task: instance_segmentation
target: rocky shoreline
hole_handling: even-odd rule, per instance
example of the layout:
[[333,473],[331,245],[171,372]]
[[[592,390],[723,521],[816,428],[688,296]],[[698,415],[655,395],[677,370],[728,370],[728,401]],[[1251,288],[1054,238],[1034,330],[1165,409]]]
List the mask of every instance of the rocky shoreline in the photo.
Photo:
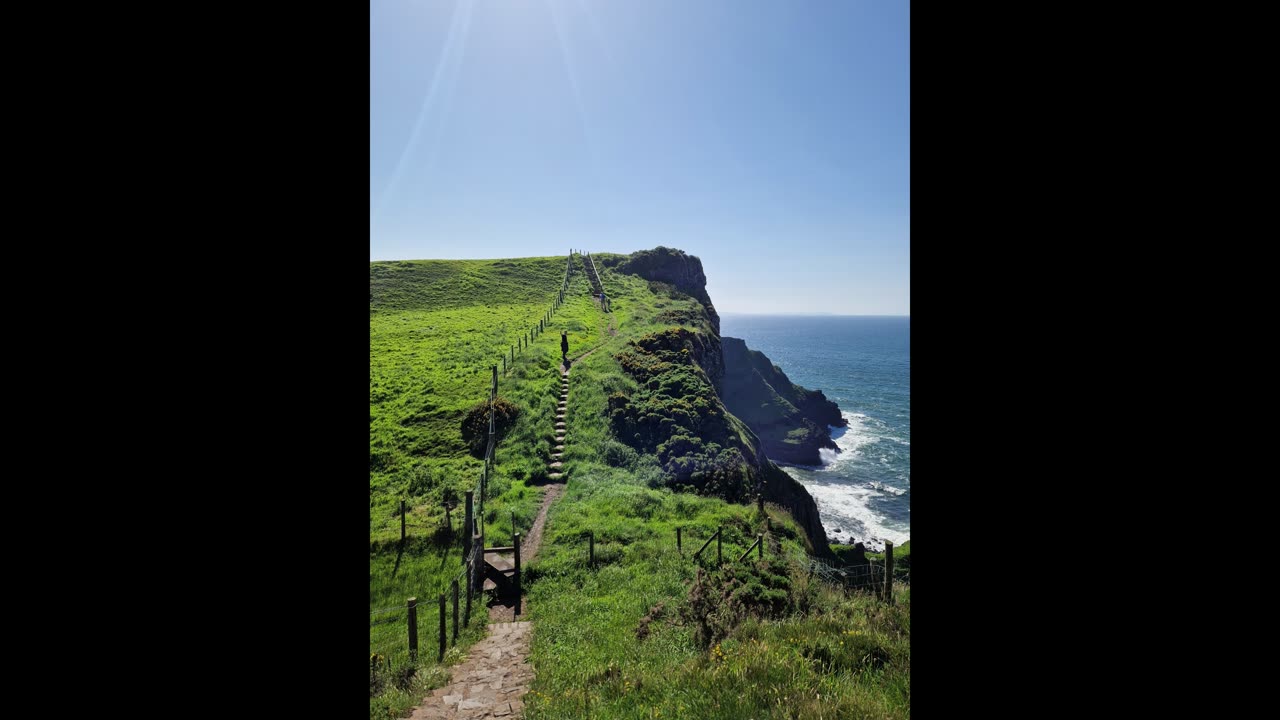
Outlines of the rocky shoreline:
[[794,465],[816,466],[821,464],[821,449],[840,452],[830,433],[829,427],[846,427],[848,423],[836,403],[827,399],[821,390],[810,390],[792,382],[783,371],[761,352],[750,349],[742,339],[721,336],[725,374],[719,379],[718,391],[727,409],[749,426],[759,438],[765,454],[776,462]]

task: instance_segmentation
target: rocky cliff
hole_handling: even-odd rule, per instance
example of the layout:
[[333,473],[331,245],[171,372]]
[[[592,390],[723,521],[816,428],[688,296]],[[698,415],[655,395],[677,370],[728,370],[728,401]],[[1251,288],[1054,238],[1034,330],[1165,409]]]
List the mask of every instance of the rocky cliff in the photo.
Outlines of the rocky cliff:
[[617,271],[638,276],[653,281],[670,284],[676,289],[695,298],[706,308],[714,335],[719,336],[720,320],[706,290],[706,277],[699,257],[689,255],[680,250],[660,246],[652,250],[635,252],[616,266]]
[[[609,411],[615,436],[636,449],[657,455],[672,485],[741,502],[756,494],[787,509],[805,531],[814,555],[833,558],[814,500],[805,487],[772,462],[774,452],[781,462],[816,464],[819,447],[835,447],[825,426],[844,424],[837,407],[818,392],[792,384],[763,354],[748,349],[742,340],[719,338],[719,318],[705,289],[706,278],[700,260],[679,250],[661,247],[608,262],[615,271],[636,275],[671,287],[700,301],[706,317],[672,318],[673,323],[691,324],[702,331],[674,328],[633,340],[617,357],[626,371],[641,383],[641,389],[629,397],[620,393],[609,397]],[[769,407],[766,411],[751,410],[750,401],[763,399]]]
[[779,462],[806,465],[820,464],[819,449],[839,450],[828,432],[828,426],[847,426],[847,421],[841,416],[838,406],[826,398],[821,391],[806,389],[791,382],[784,372],[762,353],[749,349],[743,340],[724,336],[721,340],[723,354],[724,372],[720,385],[720,395],[729,411],[743,421],[758,435],[769,458]]

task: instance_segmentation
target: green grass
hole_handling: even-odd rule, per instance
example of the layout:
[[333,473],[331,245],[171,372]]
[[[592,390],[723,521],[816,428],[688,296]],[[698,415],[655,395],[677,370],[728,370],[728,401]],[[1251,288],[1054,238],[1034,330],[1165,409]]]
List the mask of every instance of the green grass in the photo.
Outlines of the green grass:
[[[635,634],[642,618],[660,603],[670,612],[682,605],[699,566],[711,566],[716,547],[713,542],[697,564],[690,557],[718,527],[724,527],[723,561],[730,564],[748,547],[763,524],[754,507],[669,490],[654,456],[628,452],[609,434],[604,400],[611,392],[629,390],[633,384],[610,354],[597,353],[573,369],[569,421],[572,464],[567,494],[553,507],[540,555],[529,567],[530,618],[535,621],[532,659],[538,675],[528,700],[526,718],[631,718],[852,717],[901,718],[909,716],[909,587],[895,587],[897,606],[887,606],[867,596],[812,584],[802,572],[791,579],[802,600],[787,617],[772,621],[745,620],[714,652],[698,646],[689,627],[659,620],[648,624],[652,631],[644,641]],[[779,551],[791,557],[803,552],[803,535],[785,511],[769,505]],[[594,533],[598,565],[587,567],[587,531]],[[684,555],[676,551],[675,527],[684,528]]]
[[[499,446],[484,519],[489,545],[510,543],[512,512],[518,529],[526,532],[539,506],[553,442],[553,413],[559,394],[559,330],[570,331],[570,356],[598,348],[573,367],[566,421],[566,493],[552,509],[539,554],[526,568],[529,619],[536,621],[531,656],[538,675],[527,701],[526,718],[909,717],[909,585],[895,586],[896,606],[810,582],[804,573],[776,575],[786,585],[786,610],[763,619],[750,615],[724,620],[725,638],[705,648],[680,610],[699,571],[716,565],[714,541],[696,563],[690,556],[718,528],[723,528],[723,562],[730,565],[753,541],[765,522],[754,507],[670,490],[657,458],[618,441],[609,426],[608,397],[615,392],[634,395],[641,389],[616,358],[630,340],[678,326],[706,333],[706,315],[697,301],[633,276],[618,274],[603,263],[611,255],[595,255],[612,314],[597,309],[578,258],[569,295],[546,332],[520,354],[498,391],[521,409],[519,419]],[[461,545],[442,534],[441,491],[474,488],[483,463],[469,455],[460,433],[462,416],[487,394],[491,365],[529,328],[552,303],[564,274],[562,257],[493,261],[431,261],[371,264],[370,547],[370,610],[402,606],[409,595],[419,598],[420,657],[407,690],[387,684],[370,702],[371,717],[401,716],[426,694],[484,631],[483,602],[473,604],[473,622],[442,665],[436,663],[437,596],[461,567]],[[404,610],[371,615],[371,652],[392,656],[393,670],[408,664]],[[766,506],[775,528],[768,557],[795,557],[804,551],[804,537],[784,509]],[[399,548],[399,499],[408,499],[410,542]],[[594,533],[597,564],[587,564],[587,532]],[[676,550],[676,527],[684,532],[683,555]],[[453,514],[455,528],[461,525],[462,505]]]
[[[467,410],[487,397],[493,364],[499,367],[499,393],[520,407],[520,419],[497,449],[483,521],[490,545],[510,543],[513,517],[517,530],[526,532],[534,520],[544,489],[533,484],[545,478],[550,445],[531,441],[547,429],[558,391],[559,329],[570,332],[570,353],[583,351],[602,340],[604,324],[591,300],[579,262],[568,295],[546,330],[511,360],[510,348],[551,309],[565,274],[565,257],[486,261],[427,261],[371,263],[370,348],[370,652],[390,659],[393,671],[414,665],[417,674],[406,690],[389,683],[370,701],[371,717],[396,717],[421,700],[425,691],[448,676],[437,663],[438,597],[462,568],[461,530],[464,512],[462,502],[451,512],[454,535],[445,532],[444,490],[452,490],[460,497],[478,483],[483,462],[470,454],[461,436],[461,422]],[[405,604],[408,597],[419,598],[419,660],[410,662]],[[473,601],[472,626],[460,636],[456,656],[481,637],[487,619],[483,597]],[[400,547],[400,500],[408,502],[407,543]],[[503,376],[503,354],[510,365]]]

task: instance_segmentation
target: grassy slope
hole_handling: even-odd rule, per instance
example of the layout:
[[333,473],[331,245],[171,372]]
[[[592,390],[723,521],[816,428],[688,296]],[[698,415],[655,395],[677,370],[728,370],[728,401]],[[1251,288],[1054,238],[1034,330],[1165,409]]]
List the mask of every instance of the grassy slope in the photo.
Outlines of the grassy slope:
[[[420,692],[448,677],[435,663],[436,599],[462,567],[461,540],[444,535],[445,513],[439,498],[446,487],[461,495],[476,486],[483,463],[469,454],[459,432],[464,412],[487,396],[492,364],[499,364],[499,392],[523,409],[519,422],[497,449],[498,462],[491,479],[485,520],[487,537],[510,540],[513,512],[517,529],[528,531],[544,491],[531,483],[543,478],[550,449],[549,417],[558,397],[559,329],[570,332],[571,355],[601,341],[604,329],[579,266],[572,277],[571,291],[546,332],[518,354],[509,374],[503,377],[501,358],[552,304],[565,273],[565,257],[488,261],[426,261],[371,263],[370,364],[370,611],[399,608],[371,616],[370,651],[391,658],[394,668],[408,666],[405,599],[415,595],[426,608],[419,611],[421,651],[416,681],[409,691],[388,688],[371,701],[371,716],[392,717],[421,700]],[[464,648],[484,635],[483,606],[473,605],[474,622],[446,662],[457,659]],[[399,500],[407,499],[409,544],[399,549]],[[462,526],[462,505],[451,513],[454,528]]]
[[[612,356],[627,338],[668,327],[654,320],[690,309],[689,301],[655,296],[641,279],[601,272],[620,321],[618,337],[607,349],[576,365],[572,375],[566,463],[571,478],[566,494],[553,509],[541,552],[529,569],[530,617],[536,622],[532,657],[539,676],[527,701],[527,718],[702,718],[795,717],[908,717],[909,709],[909,588],[898,589],[898,608],[816,586],[796,592],[813,596],[808,612],[779,622],[748,622],[710,653],[697,646],[688,627],[661,621],[651,623],[652,634],[642,642],[635,634],[641,618],[660,602],[670,609],[680,605],[697,570],[689,556],[720,526],[724,526],[724,562],[736,559],[762,528],[754,508],[657,488],[661,473],[653,456],[638,455],[611,439],[605,414],[606,397],[616,390],[633,392],[633,384]],[[769,507],[784,553],[802,553],[801,534],[784,511]],[[861,659],[874,651],[892,658],[886,666],[868,671]],[[593,531],[599,568],[586,568],[587,531]],[[676,552],[675,526],[684,528],[684,556]],[[704,555],[714,557],[714,542]]]
[[[540,555],[527,569],[530,617],[537,621],[532,656],[539,675],[527,702],[528,718],[777,717],[905,717],[909,716],[909,587],[899,587],[896,609],[796,580],[795,595],[807,598],[805,612],[770,622],[748,620],[709,653],[696,643],[687,625],[670,623],[673,614],[652,623],[648,639],[637,639],[639,620],[657,603],[678,607],[697,571],[689,557],[719,525],[725,528],[724,561],[736,560],[763,524],[754,508],[660,489],[657,461],[612,440],[605,414],[608,393],[636,389],[613,356],[629,338],[669,327],[673,318],[696,315],[692,300],[656,295],[643,280],[601,268],[602,281],[613,303],[616,339],[603,332],[609,320],[589,302],[586,280],[579,272],[570,299],[552,325],[571,324],[572,355],[605,340],[600,350],[574,367],[567,419],[567,492],[552,511]],[[453,482],[459,491],[473,486],[481,463],[468,457],[456,431],[462,412],[484,394],[487,374],[467,372],[463,347],[441,340],[431,326],[480,327],[499,316],[519,330],[517,314],[523,309],[534,322],[544,308],[535,289],[502,275],[495,262],[475,261],[405,269],[404,286],[382,292],[396,304],[371,314],[371,609],[400,602],[416,586],[437,586],[459,568],[460,552],[423,543],[391,579],[395,550],[376,540],[398,537],[394,509],[400,493],[410,492],[417,526],[432,528],[443,517],[431,501],[444,483]],[[541,337],[499,388],[526,410],[510,437],[499,446],[499,461],[489,531],[510,534],[508,508],[516,509],[521,527],[527,527],[541,490],[525,484],[545,472],[557,386],[558,329]],[[544,304],[559,286],[564,258],[506,261],[548,280]],[[800,552],[799,532],[784,512],[770,508],[783,553]],[[473,332],[468,335],[482,365],[509,339]],[[413,703],[411,693],[391,693],[375,707],[394,711]],[[586,532],[595,532],[598,568],[586,568]],[[392,468],[373,470],[374,453],[395,452]],[[684,556],[675,552],[675,526],[684,527]],[[399,422],[429,403],[422,423]],[[419,673],[430,683],[440,672],[427,661]],[[403,615],[389,632],[404,635]],[[372,285],[377,299],[380,279],[375,265]],[[871,656],[887,661],[873,668],[864,661]],[[492,297],[491,306],[466,304]],[[704,555],[714,558],[714,542]]]

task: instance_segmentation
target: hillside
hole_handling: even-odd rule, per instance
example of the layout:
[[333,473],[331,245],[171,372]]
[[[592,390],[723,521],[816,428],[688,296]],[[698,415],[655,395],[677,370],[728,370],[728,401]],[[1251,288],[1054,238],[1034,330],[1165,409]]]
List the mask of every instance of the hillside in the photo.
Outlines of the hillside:
[[[371,674],[371,717],[401,716],[447,673],[430,652],[411,663],[404,648],[404,615],[393,610],[411,595],[429,599],[442,591],[462,563],[461,541],[446,528],[460,525],[459,509],[447,517],[445,502],[473,487],[483,465],[462,439],[465,414],[485,398],[496,360],[500,395],[516,408],[515,420],[499,444],[483,520],[487,533],[499,539],[527,530],[544,492],[554,440],[549,428],[559,394],[559,331],[568,332],[571,358],[595,350],[573,366],[565,421],[564,495],[551,505],[539,555],[526,567],[527,619],[533,621],[532,660],[537,677],[523,707],[528,718],[909,717],[909,586],[896,586],[894,605],[820,582],[809,571],[811,555],[834,560],[809,493],[772,462],[774,436],[829,420],[832,403],[789,382],[765,357],[719,335],[719,319],[707,293],[701,261],[675,249],[659,248],[628,255],[594,254],[611,313],[592,298],[583,257],[570,258],[569,291],[545,332],[523,348],[519,338],[548,311],[565,277],[566,257],[487,261],[426,261],[371,263],[370,538],[371,654],[393,658],[392,668],[413,668],[413,677]],[[443,664],[455,663],[483,633],[482,621],[465,630]],[[409,542],[399,545],[399,501],[409,506]],[[763,399],[774,408],[764,415],[739,408],[741,399]],[[736,561],[765,532],[764,557]],[[715,542],[696,561],[690,556],[720,528],[722,560]],[[596,565],[586,563],[588,536],[594,541]]]

